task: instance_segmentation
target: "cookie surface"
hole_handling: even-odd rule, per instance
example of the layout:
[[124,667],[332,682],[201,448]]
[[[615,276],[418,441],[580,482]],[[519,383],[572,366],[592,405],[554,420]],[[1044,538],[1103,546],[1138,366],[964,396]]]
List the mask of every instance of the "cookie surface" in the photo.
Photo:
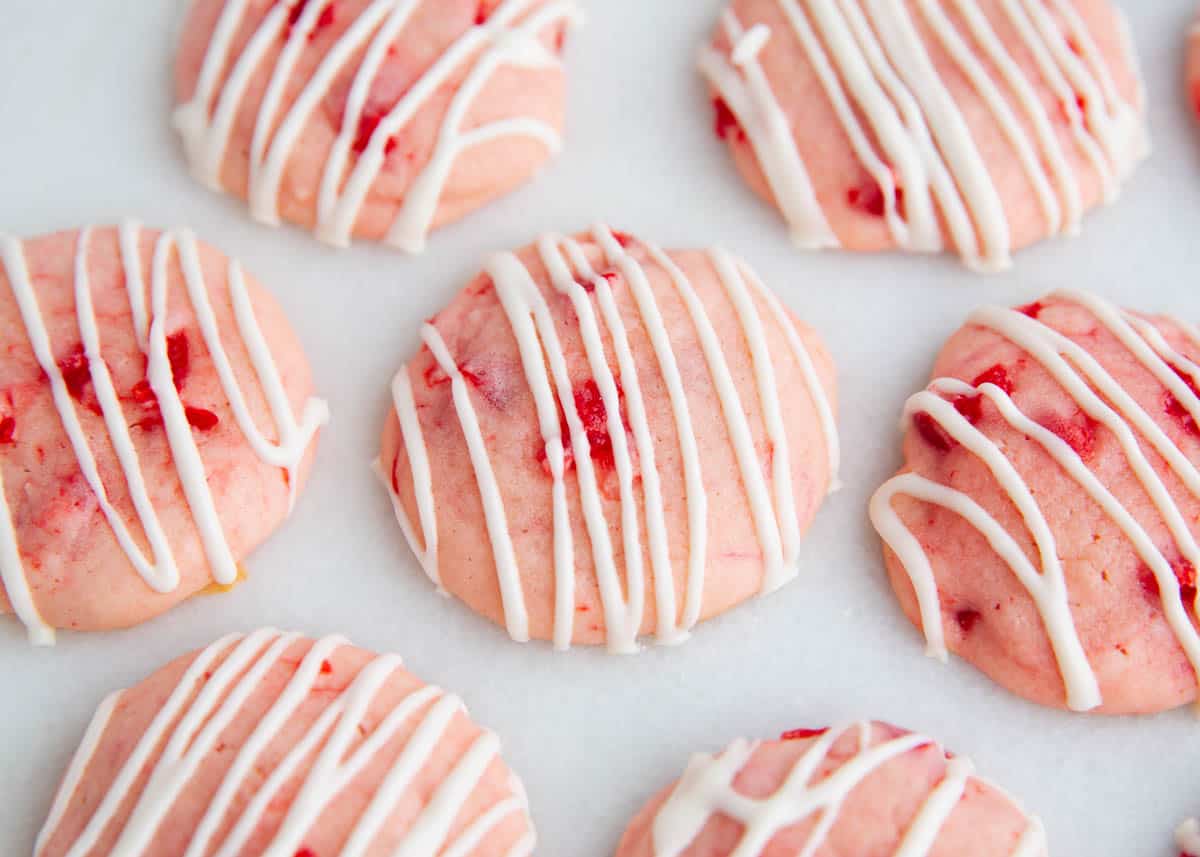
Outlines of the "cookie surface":
[[973,313],[939,356],[930,388],[909,400],[906,410],[905,468],[872,499],[871,516],[883,539],[890,578],[906,615],[925,630],[931,654],[958,653],[1005,687],[1039,704],[1110,713],[1150,713],[1194,701],[1200,656],[1196,578],[1200,508],[1200,365],[1200,331],[1177,320],[1124,311],[1093,294],[1062,291],[1021,309],[986,308]]
[[974,766],[966,759],[949,755],[931,740],[885,724],[864,722],[829,730],[797,730],[774,742],[737,741],[719,755],[695,755],[681,779],[650,801],[629,826],[615,854],[619,857],[723,857],[734,854],[760,857],[859,855],[903,855],[907,857],[946,857],[969,854],[975,857],[1039,857],[1048,854],[1042,824],[993,786],[974,776]]
[[386,420],[380,462],[406,535],[433,582],[508,630],[514,639],[607,645],[613,652],[635,651],[639,635],[654,634],[661,643],[681,642],[696,623],[759,593],[772,591],[795,576],[801,535],[837,476],[833,363],[813,332],[794,320],[747,266],[722,250],[665,253],[647,242],[599,227],[575,239],[546,235],[535,246],[490,257],[483,273],[422,331],[423,348],[394,380],[395,411]]
[[805,248],[843,247],[853,250],[954,251],[975,269],[994,270],[1009,266],[1011,251],[1053,235],[1074,233],[1085,210],[1116,198],[1123,180],[1148,151],[1137,63],[1123,17],[1107,0],[1057,0],[1047,3],[972,0],[951,4],[908,0],[838,3],[828,0],[734,0],[721,17],[713,42],[701,51],[700,66],[713,91],[717,126],[747,183],[782,212],[796,243]]
[[565,109],[565,80],[560,58],[567,25],[580,17],[572,0],[194,0],[185,24],[176,67],[176,118],[193,174],[206,185],[245,198],[255,219],[274,225],[284,220],[312,228],[321,240],[343,247],[355,236],[385,242],[409,252],[421,252],[430,229],[449,223],[525,182],[559,147]]
[[24,241],[0,235],[0,497],[0,612],[17,614],[35,642],[52,643],[54,629],[95,630],[130,626],[160,613],[214,582],[229,585],[238,580],[238,563],[284,521],[309,470],[317,431],[329,416],[324,403],[312,398],[312,378],[304,353],[280,308],[238,265],[185,231],[164,233],[132,225],[60,233]]
[[102,703],[67,771],[35,849],[35,856],[133,854],[145,857],[270,854],[304,857],[337,854],[377,857],[400,854],[452,854],[473,857],[528,857],[536,843],[523,788],[501,759],[499,739],[472,723],[460,699],[424,683],[403,669],[397,656],[372,654],[335,637],[312,641],[295,634],[266,630],[223,638],[204,650],[176,660],[134,688],[114,694]]

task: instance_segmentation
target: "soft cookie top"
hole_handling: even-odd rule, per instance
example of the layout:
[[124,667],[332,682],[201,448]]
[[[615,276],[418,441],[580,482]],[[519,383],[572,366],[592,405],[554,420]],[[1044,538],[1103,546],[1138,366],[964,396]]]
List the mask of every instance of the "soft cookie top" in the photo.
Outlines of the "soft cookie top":
[[23,241],[0,235],[0,470],[0,612],[16,613],[36,642],[51,643],[54,629],[95,630],[133,625],[162,612],[212,583],[233,584],[238,576],[237,563],[285,520],[309,468],[317,430],[328,416],[324,403],[311,398],[313,381],[302,349],[278,305],[234,262],[185,231],[166,233],[128,225],[68,232]]
[[194,175],[209,186],[244,197],[254,218],[275,225],[282,219],[313,228],[320,239],[344,247],[355,236],[382,241],[410,252],[420,252],[430,229],[451,222],[526,181],[559,147],[565,109],[565,79],[560,59],[566,26],[580,15],[572,0],[196,0],[186,21],[176,68],[178,109],[175,117]]
[[692,626],[760,592],[773,591],[796,575],[800,538],[837,476],[833,363],[814,333],[796,321],[747,266],[723,250],[665,252],[647,242],[599,227],[577,239],[550,235],[521,251],[492,255],[481,274],[421,331],[423,348],[394,381],[395,411],[387,418],[380,459],[405,533],[433,581],[509,631],[513,639],[606,645],[615,652],[635,651],[639,635],[655,634],[660,642],[680,642]]
[[270,629],[221,639],[208,648],[176,660],[134,688],[111,695],[100,706],[66,772],[34,850],[35,857],[97,857],[116,853],[141,857],[237,857],[243,855],[378,857],[437,854],[464,857],[530,857],[536,840],[523,787],[501,759],[499,738],[473,724],[460,698],[414,678],[394,655],[375,655],[334,636],[316,641]]
[[951,249],[975,269],[994,270],[1009,266],[1011,251],[1047,237],[1076,232],[1084,210],[1116,198],[1122,182],[1148,151],[1137,62],[1123,17],[1107,0],[917,2],[913,0],[837,3],[832,0],[734,0],[721,18],[714,41],[702,51],[700,65],[716,99],[717,133],[725,139],[742,174],[756,191],[779,207],[800,247],[875,251],[896,248],[923,253]]
[[906,408],[905,467],[872,500],[871,515],[885,542],[888,571],[906,614],[923,628],[932,654],[956,651],[1007,688],[1040,704],[1114,713],[1143,713],[1168,709],[1195,700],[1200,666],[1196,569],[1200,564],[1200,365],[1200,330],[1181,321],[1129,312],[1086,292],[1061,292],[1019,309],[989,307],[974,312],[941,352],[929,388],[910,399]]
[[790,731],[780,741],[737,741],[717,755],[695,755],[681,779],[652,799],[630,824],[616,852],[618,857],[769,857],[857,855],[893,855],[907,857],[1044,857],[1048,853],[1042,825],[997,788],[975,776],[971,761],[945,752],[933,740],[880,723],[861,722],[837,729]]

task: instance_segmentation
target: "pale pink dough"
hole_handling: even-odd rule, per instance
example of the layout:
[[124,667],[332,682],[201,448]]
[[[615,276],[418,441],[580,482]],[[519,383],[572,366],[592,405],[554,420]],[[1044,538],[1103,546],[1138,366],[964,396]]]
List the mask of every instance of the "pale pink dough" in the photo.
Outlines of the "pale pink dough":
[[[770,37],[758,57],[765,79],[774,92],[829,225],[842,248],[860,251],[892,250],[899,245],[884,220],[885,194],[855,153],[851,139],[784,9],[794,5],[813,22],[818,4],[804,0],[736,0],[729,6],[746,31],[759,24],[769,27]],[[905,0],[905,6],[940,81],[959,111],[998,194],[1009,229],[1011,250],[1020,249],[1055,233],[1038,199],[1033,183],[1001,121],[939,40],[912,0]],[[986,16],[995,37],[1034,89],[1039,106],[1044,107],[1078,188],[1083,209],[1091,209],[1102,201],[1102,183],[1096,167],[1072,131],[1067,115],[1076,105],[1064,105],[1006,15],[1001,0],[972,0],[967,4]],[[1063,0],[1080,16],[1119,96],[1141,116],[1140,76],[1116,11],[1108,0]],[[975,39],[964,18],[953,10],[953,4],[934,4],[943,11],[995,85],[1022,127],[1061,201],[1066,197],[1026,107]],[[725,141],[741,174],[757,194],[778,205],[752,142],[717,88],[713,88],[717,132]],[[852,108],[879,158],[887,165],[889,158],[860,104],[851,97]],[[1117,164],[1114,173],[1123,173],[1141,156],[1138,134],[1128,127],[1128,162]],[[1066,46],[1079,45],[1053,4],[1046,4]],[[732,42],[720,24],[712,44],[728,57]],[[939,209],[944,242],[950,251],[957,248]],[[848,5],[865,14],[870,4],[856,0]],[[903,217],[903,195],[897,202]]]
[[[360,713],[339,719],[354,733],[342,763],[362,750],[365,760],[316,816],[305,817],[287,857],[330,857],[340,853],[389,774],[401,767],[400,753],[411,748],[417,765],[383,814],[383,823],[362,856],[394,855],[415,827],[429,824],[430,803],[477,741],[495,741],[474,724],[462,706],[433,735],[433,743],[424,749],[419,731],[436,704],[447,696],[394,664]],[[251,689],[227,724],[214,737],[212,746],[166,806],[141,855],[145,857],[182,857],[225,781],[238,786],[201,854],[215,855],[283,762],[322,717],[336,705],[346,705],[365,668],[380,661],[376,654],[342,643],[321,662],[298,705],[260,747],[247,776],[238,778],[236,762],[291,682],[300,681],[298,671],[315,642],[297,637],[256,682],[238,673]],[[128,835],[133,807],[159,793],[149,781],[164,752],[162,743],[145,759],[129,789],[114,785],[118,776],[199,653],[181,657],[117,698],[107,721],[101,708],[98,741],[81,747],[74,764],[83,766],[77,785],[59,796],[63,810],[57,820],[52,818],[36,857],[60,857],[70,850],[111,791],[120,799],[93,846],[78,853],[91,857],[108,854],[124,831]],[[531,851],[532,829],[521,786],[499,755],[493,755],[461,803],[451,803],[450,825],[439,839],[438,853],[501,803],[509,802],[511,811],[496,810],[497,822],[484,828],[478,843],[459,852],[466,857],[502,857]],[[314,771],[315,752],[302,757],[261,813],[236,857],[251,857],[284,846],[275,840],[283,821],[298,811],[294,802],[303,787],[328,786],[335,772]],[[227,652],[210,663],[196,689],[186,695],[188,710],[196,711],[200,694],[229,656]],[[395,732],[381,741],[381,728],[409,698],[426,692]],[[268,644],[280,639],[278,632],[263,639],[256,664],[264,660]],[[217,715],[200,716],[197,728],[208,727]],[[164,734],[171,735],[180,722],[178,717]]]
[[[947,400],[1000,448],[1032,492],[1052,532],[1063,567],[1071,617],[1104,701],[1095,710],[1113,714],[1157,712],[1196,700],[1196,674],[1165,616],[1156,578],[1115,521],[1037,442],[1009,425],[987,398],[947,396]],[[1013,692],[1046,706],[1066,706],[1065,686],[1039,610],[1012,570],[964,517],[906,496],[897,496],[892,505],[929,555],[939,594],[947,646]],[[1091,418],[1031,354],[994,331],[969,323],[949,340],[934,366],[933,378],[957,378],[978,386],[990,382],[1004,388],[1020,411],[1064,441],[1144,529],[1174,571],[1181,589],[1171,595],[1195,627],[1196,575],[1111,431]],[[1194,468],[1200,461],[1200,431],[1188,410],[1197,407],[1193,361],[1200,359],[1200,342],[1169,318],[1145,316],[1179,355],[1158,367],[1183,384],[1177,397],[1084,305],[1053,296],[1021,309],[1021,314],[1065,335],[1098,361]],[[1045,574],[1028,525],[990,471],[926,415],[917,413],[904,441],[905,469],[963,493],[983,507],[1011,535],[1033,564]],[[1144,433],[1131,426],[1139,446],[1162,480],[1193,538],[1200,534],[1200,501],[1151,446]],[[920,614],[908,574],[894,552],[885,550],[889,575],[904,611],[917,624]]]
[[[764,558],[725,418],[697,332],[673,282],[644,241],[600,228],[610,245],[605,252],[593,234],[576,238],[578,248],[611,290],[628,334],[659,474],[676,614],[667,621],[680,621],[687,604],[691,530],[681,439],[667,387],[621,260],[643,273],[678,365],[694,432],[708,509],[700,528],[707,535],[697,619],[710,618],[756,594],[764,585]],[[518,354],[517,343],[491,277],[483,273],[432,320],[464,376],[506,510],[532,639],[554,639],[556,586],[553,482],[532,393]],[[485,617],[504,625],[506,616],[479,488],[452,397],[452,386],[426,346],[404,369],[411,384],[430,463],[436,510],[441,585]],[[619,483],[604,402],[598,400],[596,379],[585,353],[579,321],[567,295],[552,285],[537,249],[531,246],[516,253],[548,304],[564,351],[575,402],[585,417],[602,508],[623,593],[630,591],[624,548]],[[830,437],[825,437],[814,398],[779,322],[760,295],[751,301],[760,317],[774,371],[788,446],[797,527],[806,529],[831,485]],[[707,253],[677,250],[668,254],[694,288],[720,344],[752,433],[755,460],[774,498],[773,461],[751,357],[739,318]],[[608,629],[593,550],[583,516],[578,474],[570,459],[571,434],[565,422],[561,426],[568,456],[565,484],[573,546],[574,614],[567,642],[613,645],[619,634]],[[631,620],[645,636],[660,630],[656,616],[656,583],[648,546],[645,487],[628,401],[629,380],[621,375],[610,332],[603,324],[607,364],[617,377],[634,473],[634,501],[643,555],[645,610]],[[393,412],[383,430],[381,463],[405,517],[419,521],[410,458]],[[835,385],[832,359],[810,327],[793,322],[819,378],[820,395],[832,403]],[[573,275],[590,290],[586,300],[602,315],[595,286],[574,268]]]
[[[760,846],[744,853],[764,857],[786,857],[802,853],[820,857],[898,854],[901,842],[935,789],[948,778],[951,755],[929,739],[879,765],[872,765],[865,777],[851,774],[851,767],[864,761],[864,753],[910,734],[883,723],[861,723],[830,734],[828,730],[801,730],[783,735],[782,740],[736,745],[727,752],[750,750],[751,756],[736,771],[731,790],[728,778],[720,778],[708,801],[686,778],[659,793],[641,810],[628,827],[616,851],[617,857],[727,857],[760,828],[747,826],[746,820],[710,805],[733,794],[756,801],[772,800],[775,806],[775,829],[762,826]],[[972,775],[966,779],[929,848],[911,852],[922,857],[1007,857],[1019,853],[1028,857],[1043,857],[1047,853],[1040,825],[999,789]],[[674,816],[669,801],[685,802],[708,818],[683,851],[668,850],[666,834],[684,814]],[[821,792],[846,775],[854,781],[840,806],[832,805]],[[808,753],[820,758],[811,777],[785,786],[786,781]],[[836,736],[827,754],[813,748],[832,734]],[[819,826],[829,813],[831,824],[823,835]],[[664,842],[656,850],[655,823]],[[1028,844],[1029,851],[1017,852],[1018,843]]]
[[[116,228],[92,229],[86,264],[105,363],[111,375],[153,505],[176,558],[181,580],[171,592],[154,592],[138,574],[118,542],[85,478],[52,396],[50,381],[36,361],[6,268],[0,266],[0,418],[8,422],[0,448],[0,468],[23,568],[37,611],[50,628],[100,630],[134,625],[165,611],[211,584],[212,576],[152,394],[147,391],[147,360],[137,344]],[[219,381],[185,289],[177,254],[172,252],[168,269],[167,311],[163,323],[182,400],[186,406],[217,513],[234,559],[241,560],[282,523],[288,512],[289,490],[286,471],[261,460],[248,444]],[[99,405],[87,360],[83,357],[75,294],[75,267],[81,232],[65,232],[24,241],[25,257],[54,354],[72,392],[71,403],[82,424],[110,501],[146,556],[151,555]],[[264,394],[234,320],[227,280],[228,261],[218,250],[200,244],[200,262],[225,351],[259,430],[274,441],[273,424]],[[253,309],[294,413],[299,414],[314,389],[310,369],[300,344],[275,300],[247,275]],[[137,243],[148,302],[152,277],[152,257],[161,232],[144,229]],[[298,477],[306,478],[316,444],[311,445],[299,466]],[[0,592],[0,612],[11,612],[10,598]]]
[[[486,22],[501,4],[498,0],[442,0],[419,3],[389,48],[372,82],[359,122],[353,130],[346,171],[352,170],[378,125],[466,32]],[[353,223],[353,236],[376,240],[383,239],[435,149],[449,106],[482,53],[476,49],[454,65],[454,72],[424,98],[412,118],[383,143],[387,157]],[[318,191],[334,141],[340,133],[350,90],[366,50],[353,51],[311,113],[302,117],[301,131],[287,156],[276,202],[279,218],[308,227],[316,226]],[[452,222],[529,180],[551,155],[544,142],[525,134],[505,134],[466,148],[456,159],[438,201],[431,228]],[[554,62],[520,66],[503,62],[490,76],[471,105],[461,129],[466,132],[502,119],[528,119],[561,133],[565,110],[565,76],[560,64]],[[250,188],[252,142],[265,95],[290,30],[276,36],[250,76],[234,114],[216,184],[245,200]],[[331,50],[371,5],[374,0],[333,0],[327,4],[298,55],[279,102],[277,118],[287,114]],[[205,56],[227,0],[194,0],[185,24],[176,67],[176,98],[181,106],[194,98]],[[232,41],[231,57],[240,57],[268,14],[281,0],[250,0]],[[562,51],[566,24],[559,16],[540,31],[540,39],[552,56]],[[522,3],[521,21],[551,5],[545,0]],[[298,23],[309,0],[282,0],[291,8],[288,17]],[[278,135],[280,119],[263,125]],[[230,79],[227,65],[216,91]]]

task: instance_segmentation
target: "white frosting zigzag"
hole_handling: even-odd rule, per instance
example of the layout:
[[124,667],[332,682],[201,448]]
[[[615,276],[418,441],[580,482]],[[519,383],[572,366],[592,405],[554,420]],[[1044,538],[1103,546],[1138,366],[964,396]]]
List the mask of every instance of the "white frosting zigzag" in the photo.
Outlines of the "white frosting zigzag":
[[[381,655],[365,666],[270,772],[259,771],[259,757],[289,724],[313,690],[327,660],[348,642],[337,636],[316,641],[277,698],[239,749],[181,857],[238,857],[281,790],[308,759],[313,761],[262,857],[293,857],[320,816],[379,754],[401,729],[420,719],[339,853],[344,857],[364,857],[411,782],[428,763],[455,716],[466,711],[461,699],[424,685],[387,712],[371,732],[362,732],[367,715],[386,682],[402,666],[399,656]],[[86,857],[129,798],[137,800],[109,855],[131,857],[146,853],[158,830],[224,732],[287,651],[303,638],[296,634],[266,629],[219,640],[196,657],[128,756],[109,789],[67,851],[65,857]],[[524,790],[513,776],[512,796],[486,811],[451,842],[448,831],[500,750],[499,738],[486,730],[465,751],[417,814],[394,852],[395,857],[441,854],[445,857],[465,857],[486,834],[515,813],[529,817]],[[70,766],[33,851],[38,856],[56,833],[124,692],[118,692],[102,702]],[[529,857],[537,840],[530,821],[529,832],[513,849],[510,857]],[[256,789],[239,817],[229,818],[230,806],[248,787]],[[154,752],[166,743],[139,793],[133,790]],[[224,839],[216,839],[216,832],[227,822],[234,822]]]
[[[873,745],[873,724],[865,721],[829,730],[814,738],[810,747],[798,758],[779,789],[767,798],[755,799],[736,791],[734,784],[761,744],[740,739],[719,755],[697,754],[652,822],[653,857],[680,857],[716,814],[741,823],[743,834],[729,857],[753,857],[762,853],[777,834],[812,817],[817,819],[798,853],[799,857],[809,857],[820,849],[837,820],[845,799],[875,771],[904,754],[935,743],[917,734],[907,734]],[[964,793],[975,771],[970,761],[957,756],[949,760],[945,779],[929,794],[906,831],[892,857],[922,857],[932,853],[942,828]],[[1031,818],[1011,857],[1043,857],[1047,853],[1044,831],[1037,817]],[[813,780],[840,739],[849,734],[857,736],[858,752],[825,777]]]
[[[579,243],[560,236],[543,236],[537,247],[555,291],[569,299],[578,319],[587,359],[604,405],[619,484],[625,579],[624,590],[585,431],[577,410],[564,354],[547,301],[522,263],[512,252],[494,256],[486,266],[519,346],[525,377],[535,402],[553,488],[555,599],[554,643],[559,650],[570,647],[574,622],[575,576],[572,529],[568,513],[565,444],[571,444],[583,514],[599,584],[610,651],[634,653],[644,617],[647,586],[632,462],[616,380],[619,376],[642,478],[646,533],[657,611],[657,640],[667,645],[684,641],[700,616],[707,558],[707,501],[701,456],[676,355],[644,268],[607,227],[597,226],[591,236],[628,285],[666,387],[681,449],[688,516],[688,573],[682,608],[676,600],[662,492],[653,442],[633,356],[610,283],[593,268]],[[722,409],[766,562],[763,592],[772,592],[795,577],[800,541],[790,463],[791,450],[780,412],[781,395],[755,298],[769,305],[771,321],[785,331],[790,349],[801,368],[823,430],[833,489],[836,485],[840,453],[833,410],[798,331],[779,302],[747,267],[719,248],[709,253],[749,344],[767,434],[774,447],[771,491],[764,476],[741,396],[732,379],[722,344],[688,278],[664,251],[643,243],[657,265],[667,272],[695,327]],[[464,378],[436,327],[426,324],[421,337],[452,384],[452,395],[483,503],[509,634],[518,641],[530,639],[521,579],[502,498]],[[420,521],[413,523],[393,493],[399,523],[430,578],[441,587],[437,561],[438,530],[427,452],[406,368],[397,375],[392,394],[411,468]],[[605,332],[612,342],[618,366],[607,364]],[[559,423],[560,406],[569,434],[564,438]]]
[[[930,655],[944,660],[947,656],[937,584],[928,555],[891,505],[895,496],[907,496],[955,512],[979,531],[1026,588],[1040,613],[1063,678],[1070,709],[1087,711],[1102,704],[1100,689],[1074,625],[1063,568],[1046,516],[1031,490],[996,442],[980,431],[947,400],[955,395],[982,395],[1009,425],[1041,447],[1123,532],[1157,582],[1166,619],[1190,661],[1200,676],[1200,637],[1190,617],[1200,615],[1200,605],[1185,603],[1183,590],[1167,556],[1126,508],[1067,442],[1023,413],[1005,390],[991,382],[976,387],[956,379],[940,379],[910,399],[905,410],[905,428],[915,414],[927,414],[949,438],[983,462],[1022,517],[1036,546],[1041,567],[1031,562],[1011,535],[970,496],[912,472],[897,476],[884,485],[871,501],[871,519],[885,542],[901,561],[915,588]],[[1053,377],[1088,417],[1113,434],[1128,464],[1168,528],[1184,560],[1200,569],[1200,548],[1184,516],[1141,446],[1150,445],[1193,496],[1200,497],[1200,470],[1089,352],[1061,333],[1017,310],[987,307],[972,314],[966,323],[991,330],[1018,346]],[[1155,325],[1092,294],[1062,290],[1049,297],[1085,308],[1172,394],[1192,419],[1200,420],[1200,399],[1182,375],[1200,383],[1200,367],[1171,348]],[[1172,318],[1199,351],[1200,331]]]
[[[914,252],[937,252],[943,249],[943,221],[954,246],[968,265],[979,270],[1001,270],[1012,264],[1010,228],[1001,199],[964,116],[937,71],[919,30],[928,29],[986,106],[1030,181],[1051,234],[1076,232],[1082,212],[1082,195],[1073,167],[1054,127],[1055,119],[1038,89],[1052,90],[1070,126],[1072,140],[1101,179],[1106,203],[1116,198],[1121,182],[1150,150],[1139,106],[1123,100],[1095,41],[1069,0],[1002,0],[1004,23],[1019,34],[1023,48],[1033,56],[1039,72],[1032,78],[1019,65],[976,0],[776,0],[792,32],[778,37],[798,39],[860,162],[883,193],[885,219],[896,245]],[[798,246],[814,249],[838,246],[779,100],[757,57],[773,34],[761,23],[746,30],[731,9],[721,19],[724,32],[734,47],[730,57],[710,46],[701,50],[700,68],[744,130]],[[1123,39],[1131,67],[1137,68],[1130,39]],[[966,27],[956,27],[947,5]]]
[[[286,470],[293,503],[298,485],[297,469],[320,427],[329,420],[327,404],[310,398],[297,422],[276,364],[255,318],[242,269],[237,260],[229,260],[228,287],[237,329],[271,413],[277,441],[269,441],[257,427],[225,350],[205,281],[195,237],[189,230],[161,233],[154,245],[148,307],[139,246],[140,225],[128,221],[119,228],[121,262],[138,344],[147,359],[147,376],[160,412],[176,470],[215,581],[228,586],[237,580],[237,567],[223,529],[184,402],[174,380],[167,349],[168,267],[173,252],[177,253],[189,299],[205,345],[237,423],[251,448],[262,461]],[[0,234],[0,259],[38,363],[50,383],[55,406],[82,473],[122,550],[147,585],[158,593],[172,592],[181,580],[173,550],[152,503],[126,417],[102,353],[101,332],[92,303],[88,259],[91,229],[81,231],[76,249],[74,298],[84,354],[103,419],[152,557],[147,559],[118,511],[111,505],[76,405],[55,357],[26,261],[22,241]],[[40,618],[30,590],[13,519],[0,477],[0,577],[15,612],[35,644],[53,644],[55,632]]]
[[[254,218],[274,226],[279,223],[278,199],[283,172],[313,112],[357,56],[362,56],[354,73],[342,124],[324,166],[317,202],[317,237],[336,246],[348,245],[365,198],[383,170],[388,142],[466,62],[471,65],[443,120],[431,157],[406,193],[384,242],[410,253],[422,252],[446,183],[461,152],[499,137],[527,135],[556,153],[562,144],[556,129],[530,118],[501,119],[465,131],[462,124],[496,71],[503,66],[556,67],[560,62],[540,41],[547,28],[557,22],[578,23],[583,16],[575,0],[503,0],[485,21],[467,30],[419,78],[375,127],[365,148],[351,166],[350,153],[370,91],[389,49],[424,0],[373,0],[328,51],[287,112],[280,109],[298,59],[335,0],[295,0],[277,3],[264,17],[238,57],[230,54],[250,8],[250,0],[227,0],[208,47],[193,99],[176,110],[175,120],[195,176],[214,190],[221,190],[221,174],[235,121],[250,83],[273,45],[286,38],[255,120],[249,163],[249,206]],[[302,11],[293,23],[289,20],[297,7]]]

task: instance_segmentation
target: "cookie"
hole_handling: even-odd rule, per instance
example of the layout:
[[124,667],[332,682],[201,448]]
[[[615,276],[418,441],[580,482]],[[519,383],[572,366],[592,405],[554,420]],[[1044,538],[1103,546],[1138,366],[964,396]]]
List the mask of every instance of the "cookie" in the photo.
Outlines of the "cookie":
[[1019,309],[988,307],[973,313],[938,357],[930,387],[909,400],[905,410],[905,467],[874,496],[870,515],[883,538],[889,575],[906,615],[924,629],[931,654],[958,653],[1006,688],[1043,705],[1116,714],[1157,712],[1195,701],[1200,663],[1196,577],[1200,507],[1200,395],[1200,331],[1181,321],[1122,310],[1094,294],[1063,291]]
[[193,173],[202,183],[245,199],[254,218],[270,225],[285,220],[313,229],[321,240],[344,247],[355,237],[381,241],[411,253],[422,251],[429,230],[450,223],[525,182],[560,148],[565,106],[565,77],[560,58],[567,26],[581,17],[574,0],[194,0],[185,24],[176,67],[177,126]]
[[908,857],[946,857],[967,854],[977,857],[1041,857],[1048,854],[1043,827],[999,789],[976,776],[971,761],[945,752],[933,740],[880,723],[863,722],[829,730],[797,730],[776,741],[736,741],[720,754],[694,756],[680,781],[654,797],[631,823],[616,851],[617,857],[724,857],[728,855],[894,855]]
[[90,631],[130,626],[155,616],[213,583],[231,586],[239,578],[239,563],[287,518],[310,468],[317,432],[329,417],[325,403],[312,397],[313,382],[303,350],[277,303],[236,263],[184,231],[162,232],[130,224],[60,233],[23,241],[0,235],[0,456],[0,613],[15,613],[36,643],[52,643],[55,628]]
[[717,129],[750,187],[780,210],[798,246],[866,251],[956,252],[971,268],[990,271],[1009,267],[1012,251],[1048,237],[1076,232],[1086,210],[1115,200],[1125,179],[1148,151],[1139,72],[1124,19],[1108,0],[1056,0],[1046,3],[1000,0],[929,1],[735,0],[722,15],[714,39],[700,54],[700,68],[713,91]]
[[1195,819],[1190,819],[1181,825],[1176,832],[1176,842],[1181,851],[1180,857],[1200,857],[1200,822]]
[[695,624],[759,593],[772,592],[796,576],[801,536],[836,479],[838,455],[832,361],[813,331],[796,321],[747,265],[723,250],[664,252],[652,244],[601,226],[575,239],[547,234],[532,247],[489,257],[481,274],[421,331],[423,347],[393,381],[394,410],[384,428],[380,463],[405,534],[434,584],[508,630],[515,640],[553,640],[557,647],[606,644],[613,652],[635,652],[639,636],[653,634],[660,643],[681,643]]
[[394,655],[375,655],[334,636],[315,641],[294,634],[265,630],[223,638],[204,650],[176,660],[134,688],[113,694],[102,703],[67,771],[35,847],[35,856],[135,854],[145,857],[193,857],[203,855],[277,854],[298,857],[333,854],[358,855],[440,854],[479,857],[529,857],[536,841],[523,788],[502,760],[498,737],[473,724],[460,698],[414,678]]

